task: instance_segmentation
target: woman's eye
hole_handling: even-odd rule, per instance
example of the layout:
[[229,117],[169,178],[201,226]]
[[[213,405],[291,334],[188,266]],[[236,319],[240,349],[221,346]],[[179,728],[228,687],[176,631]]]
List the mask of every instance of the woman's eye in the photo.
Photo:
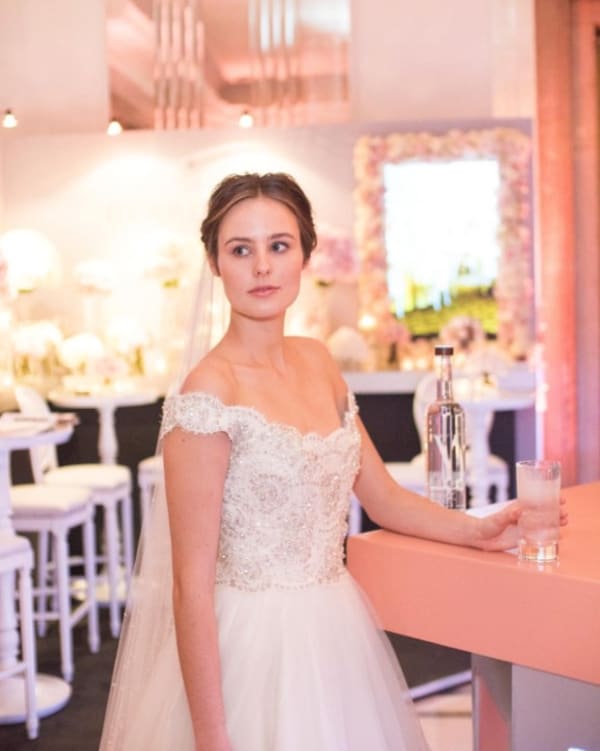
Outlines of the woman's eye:
[[238,256],[244,256],[248,255],[250,251],[248,247],[243,245],[239,245],[232,248],[232,254]]
[[281,252],[287,250],[288,246],[287,242],[281,241],[276,241],[272,243],[272,250],[273,250],[277,252]]

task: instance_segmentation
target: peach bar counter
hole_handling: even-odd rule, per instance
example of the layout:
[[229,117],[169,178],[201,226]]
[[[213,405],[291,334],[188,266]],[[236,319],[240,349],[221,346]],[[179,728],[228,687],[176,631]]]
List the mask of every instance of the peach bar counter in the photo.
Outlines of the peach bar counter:
[[560,563],[539,568],[535,563],[521,563],[513,553],[490,553],[413,538],[379,530],[348,538],[348,567],[371,600],[383,629],[473,653],[474,751],[567,751],[571,748],[600,751],[600,482],[563,489],[568,502],[569,525],[561,530]]

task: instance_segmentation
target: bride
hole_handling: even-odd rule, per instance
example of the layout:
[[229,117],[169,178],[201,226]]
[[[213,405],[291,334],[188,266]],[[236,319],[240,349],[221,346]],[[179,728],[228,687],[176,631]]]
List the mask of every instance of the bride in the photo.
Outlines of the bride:
[[361,423],[353,397],[324,346],[315,340],[284,336],[284,314],[298,294],[301,272],[316,242],[310,203],[296,182],[285,174],[244,174],[228,177],[214,189],[201,231],[212,273],[220,277],[231,308],[230,324],[222,340],[191,369],[177,394],[166,399],[161,431],[166,493],[157,492],[150,524],[144,529],[106,716],[101,749],[160,751],[418,751],[427,747],[394,654],[342,560],[350,493],[353,489],[371,518],[388,530],[489,550],[503,550],[516,544],[517,505],[482,519],[446,510],[394,483]]

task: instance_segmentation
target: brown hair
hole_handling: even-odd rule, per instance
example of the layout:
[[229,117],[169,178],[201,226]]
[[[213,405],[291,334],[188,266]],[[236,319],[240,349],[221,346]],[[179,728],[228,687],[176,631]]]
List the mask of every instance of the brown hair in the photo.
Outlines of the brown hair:
[[238,203],[246,199],[264,196],[284,204],[294,215],[298,223],[301,245],[305,261],[308,261],[317,241],[311,205],[305,193],[291,176],[284,173],[246,173],[231,175],[222,180],[213,191],[209,199],[207,213],[201,225],[201,237],[210,260],[217,266],[218,244],[218,234],[222,220],[229,210]]

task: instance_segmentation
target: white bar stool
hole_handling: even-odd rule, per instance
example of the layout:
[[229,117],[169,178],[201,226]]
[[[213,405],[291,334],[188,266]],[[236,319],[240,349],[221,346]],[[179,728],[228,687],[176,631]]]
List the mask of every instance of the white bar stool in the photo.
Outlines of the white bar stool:
[[[19,615],[21,642],[21,660],[17,660],[14,664],[0,668],[0,684],[17,675],[23,675],[25,695],[25,722],[28,739],[38,738],[39,722],[35,692],[36,656],[33,626],[33,610],[31,580],[31,573],[33,566],[33,555],[28,539],[3,530],[0,534],[0,576],[8,576],[17,575],[17,586],[19,606]],[[9,685],[6,690],[14,692],[16,687]]]
[[[41,484],[12,485],[11,496],[13,513],[12,520],[15,531],[39,534],[39,551],[37,584],[34,593],[37,604],[33,619],[42,623],[58,620],[61,655],[61,666],[63,677],[70,682],[74,674],[72,629],[83,617],[87,616],[89,650],[94,653],[98,651],[100,643],[96,594],[94,511],[92,494],[87,488],[63,487]],[[72,608],[71,567],[82,559],[69,557],[68,544],[69,531],[81,526],[83,534],[83,558],[86,586],[85,598]],[[53,543],[52,563],[49,567],[48,535]],[[52,610],[46,609],[49,595],[53,604]]]
[[[104,550],[96,556],[96,561],[105,564],[106,575],[102,577],[105,581],[98,587],[97,600],[108,605],[111,635],[116,638],[119,634],[121,622],[121,606],[125,601],[133,566],[134,557],[131,472],[126,465],[94,463],[58,465],[55,446],[43,446],[30,449],[32,471],[35,482],[39,484],[85,487],[92,491],[94,505],[104,510]],[[32,388],[20,385],[15,387],[15,393],[20,409],[24,414],[41,416],[52,413],[42,396]],[[121,521],[119,525],[119,509]]]

